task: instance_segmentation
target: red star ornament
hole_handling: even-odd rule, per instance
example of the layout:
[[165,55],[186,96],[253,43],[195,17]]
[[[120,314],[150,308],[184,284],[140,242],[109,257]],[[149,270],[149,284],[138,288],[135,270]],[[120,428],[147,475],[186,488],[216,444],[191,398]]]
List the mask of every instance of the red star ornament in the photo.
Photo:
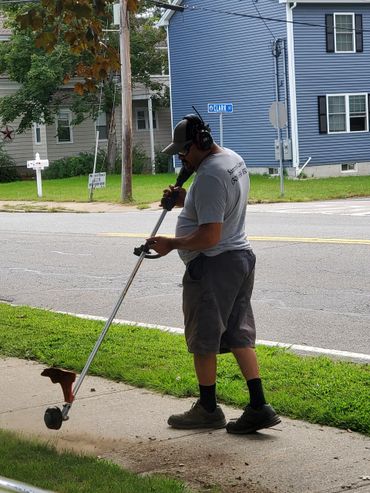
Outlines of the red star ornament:
[[4,129],[0,130],[0,133],[3,134],[3,140],[6,141],[12,141],[14,137],[14,130],[13,128],[6,125]]

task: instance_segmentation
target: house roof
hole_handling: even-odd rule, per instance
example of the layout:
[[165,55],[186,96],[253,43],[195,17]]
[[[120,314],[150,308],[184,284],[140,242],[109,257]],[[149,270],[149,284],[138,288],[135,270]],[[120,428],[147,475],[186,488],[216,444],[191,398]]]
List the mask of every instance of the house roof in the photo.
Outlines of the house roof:
[[[167,9],[157,24],[158,27],[165,27],[168,25],[171,18],[175,12],[174,10],[171,10]],[[180,5],[182,4],[182,0],[172,0],[170,3],[173,5]]]

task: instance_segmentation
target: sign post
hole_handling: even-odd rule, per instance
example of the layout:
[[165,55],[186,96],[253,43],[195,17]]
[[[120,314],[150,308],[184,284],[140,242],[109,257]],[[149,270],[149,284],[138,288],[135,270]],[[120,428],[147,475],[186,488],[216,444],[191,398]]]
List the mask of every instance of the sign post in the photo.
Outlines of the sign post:
[[278,158],[280,166],[280,192],[281,196],[284,196],[284,181],[283,158],[283,143],[281,137],[281,129],[287,125],[287,112],[286,105],[281,102],[276,101],[271,104],[269,112],[269,116],[270,122],[275,129],[277,129],[278,138],[275,142],[275,148],[278,152]]
[[36,170],[36,174],[37,188],[38,197],[42,197],[42,181],[41,172],[44,168],[49,166],[49,160],[41,160],[40,157],[39,153],[36,153],[35,158],[35,160],[31,160],[27,161],[27,168],[30,168]]
[[233,113],[233,104],[231,103],[208,103],[208,113],[219,113],[220,117],[219,116],[220,132],[220,142],[221,148],[223,145],[223,114],[226,113]]

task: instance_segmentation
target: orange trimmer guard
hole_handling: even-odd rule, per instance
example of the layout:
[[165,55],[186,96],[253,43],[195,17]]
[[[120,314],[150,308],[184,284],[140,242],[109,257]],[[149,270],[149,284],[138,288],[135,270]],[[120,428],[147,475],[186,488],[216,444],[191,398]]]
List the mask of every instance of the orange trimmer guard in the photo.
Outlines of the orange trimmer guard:
[[53,383],[58,383],[61,385],[64,397],[65,403],[73,403],[74,397],[72,389],[72,385],[76,378],[76,373],[69,371],[57,368],[48,368],[42,371],[41,375],[44,376],[49,377]]

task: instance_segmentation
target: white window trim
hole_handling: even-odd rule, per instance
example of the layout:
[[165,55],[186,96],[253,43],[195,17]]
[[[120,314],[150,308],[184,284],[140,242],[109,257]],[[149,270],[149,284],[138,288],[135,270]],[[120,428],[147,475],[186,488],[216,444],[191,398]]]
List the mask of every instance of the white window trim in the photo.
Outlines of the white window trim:
[[59,112],[68,113],[69,117],[69,122],[70,134],[71,140],[69,141],[59,141],[58,130],[58,125],[59,113],[56,117],[56,143],[59,145],[64,145],[73,144],[74,142],[73,127],[71,123],[72,119],[72,113],[70,109],[67,109],[61,108]]
[[[146,107],[138,107],[135,109],[136,123],[136,131],[141,132],[147,132],[150,130],[149,123],[149,115],[148,108]],[[138,112],[140,111],[144,111],[146,128],[144,129],[139,129],[138,126]],[[156,127],[153,126],[153,132],[158,131],[159,127],[158,118],[158,114],[154,109],[153,112],[156,116]]]
[[[356,53],[356,40],[355,33],[356,35],[355,28],[355,15],[354,13],[346,12],[338,12],[333,14],[334,16],[334,49],[335,53],[342,54],[349,54]],[[338,16],[339,15],[351,15],[352,17],[352,30],[353,50],[351,51],[341,51],[337,50],[337,39],[336,20],[336,16]]]
[[[326,94],[327,120],[327,124],[328,134],[332,134],[332,135],[349,133],[351,134],[356,133],[364,133],[369,132],[369,116],[368,97],[368,93],[349,93],[345,94]],[[329,118],[329,97],[334,97],[337,96],[345,97],[346,124],[346,131],[335,131],[337,132],[330,131]],[[352,131],[350,129],[350,123],[349,100],[349,96],[365,96],[365,102],[366,108],[365,112],[366,118],[366,130]]]

